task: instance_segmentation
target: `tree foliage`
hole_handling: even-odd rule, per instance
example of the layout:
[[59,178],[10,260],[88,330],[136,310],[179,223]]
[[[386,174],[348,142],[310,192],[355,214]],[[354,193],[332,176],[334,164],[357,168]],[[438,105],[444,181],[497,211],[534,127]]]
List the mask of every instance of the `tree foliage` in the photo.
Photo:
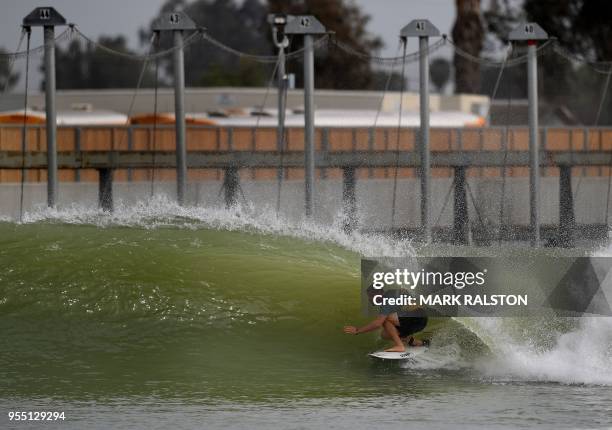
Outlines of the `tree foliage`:
[[[168,0],[163,5],[148,27],[140,31],[142,42],[150,43],[152,23],[163,13],[181,10],[189,16],[197,25],[205,28],[207,33],[227,46],[252,54],[269,55],[275,54],[268,36],[270,30],[266,20],[267,14],[267,7],[258,0],[246,0],[239,5],[233,0],[196,0],[192,2],[181,0]],[[206,42],[197,42],[185,48],[185,80],[187,86],[216,86],[220,85],[261,86],[266,84],[266,75],[271,73],[270,67],[248,60],[240,58]],[[173,45],[172,34],[162,33],[158,49],[170,49]],[[168,76],[173,76],[172,55],[160,59],[165,72]]]
[[[612,9],[606,0],[526,0],[522,5],[504,1],[494,0],[483,14],[491,35],[498,40],[504,40],[510,30],[524,20],[536,22],[565,49],[578,56],[593,61],[612,61]],[[541,90],[543,101],[555,108],[567,109],[585,125],[594,125],[602,96],[606,76],[595,72],[591,66],[584,64],[574,64],[556,55],[547,55],[538,62],[541,72]],[[612,89],[608,88],[607,97],[604,102],[598,125],[612,124]],[[526,77],[525,70],[515,70],[515,86],[525,87]]]
[[439,57],[432,60],[430,66],[430,77],[432,82],[436,88],[440,94],[448,82],[450,78],[451,68],[450,62],[444,58]]
[[[484,28],[480,11],[480,0],[456,0],[456,19],[452,31],[452,37],[454,42],[459,48],[475,57],[479,57],[483,47],[484,33]],[[480,65],[456,53],[454,56],[455,80],[455,93],[480,93]]]
[[[13,88],[16,84],[19,79],[19,73],[11,71],[10,62],[9,58],[4,58],[0,57],[0,91],[2,91],[6,88],[7,91]],[[0,47],[0,55],[8,53],[4,48]]]
[[612,59],[612,9],[608,0],[525,0],[522,5],[504,1],[494,0],[484,14],[489,29],[497,38],[505,39],[507,33],[521,21],[525,19],[539,23],[551,36],[556,37],[559,43],[572,52],[579,54],[594,61],[604,61]]
[[[241,51],[253,54],[274,55],[276,51],[271,38],[271,32],[267,19],[268,13],[305,14],[315,15],[329,30],[335,31],[337,37],[355,49],[368,54],[382,47],[382,40],[367,33],[366,26],[370,19],[350,0],[268,0],[267,4],[257,0],[246,0],[241,3],[234,0],[197,0],[189,3],[183,0],[168,0],[161,8],[160,13],[177,10],[182,10],[198,24],[205,27],[208,34],[225,44]],[[197,43],[188,48],[189,53],[185,55],[186,84],[207,86],[224,84],[242,86],[259,86],[266,85],[273,69],[247,59],[241,59],[207,43]],[[335,50],[332,55],[318,54],[315,66],[317,88],[373,88],[379,84],[378,75],[372,70],[369,63],[362,61],[339,50]],[[302,85],[302,66],[300,60],[288,63],[287,73],[295,73],[298,85]],[[169,76],[173,74],[171,61],[166,59],[164,67]],[[302,41],[298,38],[292,41],[291,50],[300,49]],[[170,38],[161,41],[161,49],[169,48],[172,44]],[[151,32],[150,28],[141,31],[142,39],[147,40]]]
[[[371,55],[384,46],[381,39],[368,33],[367,26],[370,20],[370,16],[363,13],[354,1],[338,0],[269,0],[269,10],[273,13],[283,13],[296,15],[303,14],[310,14],[316,16],[327,29],[335,33],[334,37],[348,45],[353,49]],[[370,64],[336,48],[330,55],[320,56],[315,63],[316,86],[320,88],[351,89],[370,89],[378,86],[377,77]],[[293,64],[290,69],[298,76],[297,82],[301,82],[302,71],[298,64]],[[293,41],[293,49],[300,47],[301,41]]]
[[[64,49],[57,47],[56,52],[56,84],[58,89],[91,89],[114,88],[132,88],[136,87],[142,68],[142,62],[112,55],[88,43],[84,43],[79,40],[74,40]],[[134,54],[127,46],[126,39],[122,36],[101,36],[98,41],[100,44],[119,51]],[[151,86],[154,84],[153,67],[146,67],[141,87]],[[44,91],[44,79],[40,86]],[[40,71],[45,70],[43,64]]]
[[[353,0],[243,0],[167,0],[148,26],[140,30],[140,39],[145,51],[150,48],[153,21],[163,13],[180,10],[189,16],[211,36],[226,45],[246,53],[262,55],[274,55],[276,51],[272,43],[271,32],[267,19],[268,13],[311,14],[316,15],[329,30],[335,32],[335,36],[353,49],[366,54],[375,54],[383,45],[381,39],[368,33],[367,27],[370,17],[362,12]],[[57,85],[59,89],[78,88],[132,88],[136,85],[143,62],[116,57],[85,43],[73,41],[65,48],[57,48]],[[250,59],[237,56],[209,43],[198,41],[185,47],[185,81],[188,86],[264,86],[270,81],[274,65],[257,63]],[[382,89],[386,80],[387,73],[373,69],[370,63],[337,49],[330,53],[328,49],[335,49],[331,45],[318,51],[316,65],[316,87],[321,88],[352,89]],[[173,77],[172,54],[159,58],[160,72],[160,86],[171,82]],[[99,38],[99,43],[120,51],[130,52],[123,36],[106,37]],[[154,49],[163,50],[171,48],[174,44],[171,33],[162,33],[156,43]],[[289,62],[287,69],[288,73],[294,73],[299,86],[302,82],[302,63],[299,59]],[[152,61],[146,69],[142,86],[152,86],[154,81]],[[292,42],[291,50],[300,49],[302,41],[297,37]],[[399,87],[400,80],[395,75],[390,84],[391,89]]]

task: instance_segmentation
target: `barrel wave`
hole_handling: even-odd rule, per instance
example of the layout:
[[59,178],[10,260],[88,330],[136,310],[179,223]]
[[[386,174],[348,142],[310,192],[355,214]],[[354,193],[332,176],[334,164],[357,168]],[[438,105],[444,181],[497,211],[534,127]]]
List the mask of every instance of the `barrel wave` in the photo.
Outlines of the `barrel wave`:
[[[561,320],[544,322],[486,319],[460,320],[432,320],[426,330],[435,341],[429,360],[407,368],[372,362],[366,354],[382,345],[374,334],[349,338],[341,332],[342,325],[366,321],[361,313],[359,266],[360,255],[404,255],[416,252],[408,244],[372,236],[346,235],[339,229],[324,229],[309,225],[283,224],[269,216],[255,217],[240,211],[184,209],[164,201],[104,214],[82,208],[28,214],[24,224],[6,220],[0,224],[2,274],[0,281],[0,346],[4,364],[1,371],[3,397],[44,397],[58,395],[70,398],[143,395],[216,399],[327,398],[376,395],[405,389],[396,379],[423,377],[441,372],[456,372],[480,379],[536,381],[612,385],[609,319],[584,322]],[[579,371],[567,372],[568,361],[581,366]]]

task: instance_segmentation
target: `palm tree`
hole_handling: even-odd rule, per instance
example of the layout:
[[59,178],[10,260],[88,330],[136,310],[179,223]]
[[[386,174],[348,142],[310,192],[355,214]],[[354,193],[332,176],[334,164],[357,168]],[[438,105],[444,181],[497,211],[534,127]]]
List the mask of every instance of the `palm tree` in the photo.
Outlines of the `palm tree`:
[[[480,4],[480,0],[456,0],[456,4],[457,16],[452,31],[453,40],[456,46],[462,50],[478,58],[483,47],[484,29],[481,19]],[[454,58],[455,78],[455,93],[480,93],[480,67],[478,63],[462,56],[455,52]]]

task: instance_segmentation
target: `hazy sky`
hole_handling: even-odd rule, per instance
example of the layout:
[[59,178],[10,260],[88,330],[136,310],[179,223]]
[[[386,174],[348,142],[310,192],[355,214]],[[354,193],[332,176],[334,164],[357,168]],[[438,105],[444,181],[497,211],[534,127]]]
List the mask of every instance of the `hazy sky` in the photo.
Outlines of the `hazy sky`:
[[[137,35],[138,29],[149,23],[159,10],[165,0],[0,0],[0,45],[9,51],[14,51],[18,44],[20,33],[20,25],[24,16],[37,6],[53,6],[70,22],[78,24],[82,32],[95,39],[102,34],[108,35],[123,34],[129,39],[131,47],[141,49]],[[414,18],[429,18],[444,34],[449,32],[455,17],[454,0],[355,0],[372,18],[369,27],[370,32],[381,36],[386,44],[382,54],[386,56],[395,55],[397,47],[399,30]],[[38,71],[38,64],[32,64],[31,87],[38,89],[40,78]],[[42,31],[36,27],[32,33],[32,47],[42,44]],[[21,71],[23,76],[24,60],[19,60],[15,65],[15,70]],[[412,51],[416,50],[417,42],[412,40],[407,50]],[[23,78],[16,89],[23,89]]]

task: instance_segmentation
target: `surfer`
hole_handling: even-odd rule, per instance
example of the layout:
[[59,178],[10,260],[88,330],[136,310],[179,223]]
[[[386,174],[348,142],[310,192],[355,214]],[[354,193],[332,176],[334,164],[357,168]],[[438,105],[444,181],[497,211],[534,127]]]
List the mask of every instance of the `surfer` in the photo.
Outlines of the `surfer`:
[[[355,335],[370,332],[382,328],[381,333],[381,338],[393,341],[393,346],[385,350],[387,352],[405,352],[407,346],[429,346],[429,340],[420,340],[411,336],[421,331],[426,327],[428,320],[421,308],[415,306],[408,309],[395,305],[384,304],[379,307],[379,315],[369,323],[362,327],[350,326],[344,326],[344,333]],[[374,296],[382,293],[382,290],[375,289],[371,285],[366,291],[371,303]],[[400,290],[392,290],[383,294],[387,297],[398,294]]]

